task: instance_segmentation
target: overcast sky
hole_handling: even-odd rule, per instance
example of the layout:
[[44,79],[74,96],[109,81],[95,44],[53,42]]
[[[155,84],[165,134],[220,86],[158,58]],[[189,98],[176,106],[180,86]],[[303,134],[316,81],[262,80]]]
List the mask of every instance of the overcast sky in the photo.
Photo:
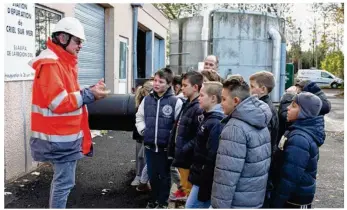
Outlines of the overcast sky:
[[[304,50],[308,50],[310,48],[309,44],[311,39],[312,30],[309,28],[313,25],[310,24],[313,23],[314,15],[314,14],[311,10],[311,5],[313,4],[298,3],[294,3],[291,16],[295,19],[296,19],[296,23],[302,30],[302,35],[304,42],[302,46],[303,51]],[[317,19],[317,24],[320,28],[322,26],[323,22],[322,20]],[[331,26],[327,31],[332,30],[333,33],[337,32],[336,31],[336,27]],[[320,40],[321,35],[318,35],[318,43]]]
[[302,30],[302,35],[304,42],[302,46],[303,51],[304,50],[308,50],[309,48],[309,43],[311,32],[310,28],[309,30],[310,24],[308,24],[310,18],[308,17],[312,17],[314,13],[312,12],[310,12],[310,8],[311,4],[298,3],[294,3],[294,5],[292,11],[292,15],[291,15],[295,20],[296,18],[296,23]]

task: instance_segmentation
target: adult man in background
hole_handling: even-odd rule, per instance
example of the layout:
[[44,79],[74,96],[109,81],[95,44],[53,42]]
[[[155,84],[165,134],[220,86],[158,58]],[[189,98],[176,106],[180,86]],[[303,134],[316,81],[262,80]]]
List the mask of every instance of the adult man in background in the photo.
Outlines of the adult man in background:
[[203,70],[215,71],[218,72],[218,67],[219,61],[217,56],[213,55],[208,55],[204,60],[204,68]]
[[32,156],[35,161],[46,162],[52,163],[54,173],[51,185],[49,205],[50,208],[66,208],[67,199],[69,194],[75,183],[75,175],[77,160],[81,159],[85,155],[92,156],[92,141],[88,121],[88,114],[86,104],[92,103],[96,100],[104,98],[108,93],[105,89],[105,85],[102,79],[92,87],[81,90],[78,81],[77,56],[82,47],[82,43],[85,39],[84,29],[82,25],[76,18],[67,17],[60,20],[56,25],[51,37],[47,42],[47,49],[41,52],[39,56],[30,61],[30,64],[35,71],[35,77],[33,83],[31,123],[32,132],[30,143]]

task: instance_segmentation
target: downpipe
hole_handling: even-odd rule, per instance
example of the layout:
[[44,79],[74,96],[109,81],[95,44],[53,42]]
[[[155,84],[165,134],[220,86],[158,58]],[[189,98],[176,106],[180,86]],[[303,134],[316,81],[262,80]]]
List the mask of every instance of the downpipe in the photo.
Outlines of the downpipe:
[[272,72],[274,76],[276,88],[273,89],[271,93],[271,98],[273,102],[279,102],[280,98],[280,87],[277,86],[282,84],[281,83],[280,79],[281,73],[281,36],[280,34],[275,28],[271,27],[270,28],[268,32],[270,38],[272,39],[273,43],[273,49],[272,68]]
[[138,9],[139,7],[142,8],[143,4],[139,3],[133,3],[131,4],[133,11],[133,36],[132,41],[133,39],[132,46],[133,56],[132,63],[133,77],[132,82],[134,88],[135,82],[136,77],[137,79],[137,47],[138,27]]
[[204,56],[203,60],[204,59],[209,55],[209,47],[210,35],[211,19],[211,15],[216,11],[218,11],[218,9],[209,9],[204,13],[203,20],[203,24],[201,36],[201,40],[204,41],[205,41],[203,46]]
[[285,92],[286,76],[286,41],[284,35],[282,35],[281,48],[281,61],[280,78],[280,89],[279,91],[280,97],[283,96],[284,92]]

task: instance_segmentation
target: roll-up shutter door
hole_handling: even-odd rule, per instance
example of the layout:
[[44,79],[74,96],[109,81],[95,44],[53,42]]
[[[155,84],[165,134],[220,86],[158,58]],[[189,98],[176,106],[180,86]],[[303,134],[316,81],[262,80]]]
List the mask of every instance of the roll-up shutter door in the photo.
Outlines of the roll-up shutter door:
[[79,71],[78,76],[81,87],[93,85],[97,83],[99,79],[104,78],[105,74],[105,13],[104,8],[96,4],[85,4],[77,4],[75,8],[75,17],[83,24],[85,31],[86,41],[83,45],[81,50],[79,54],[78,65]]

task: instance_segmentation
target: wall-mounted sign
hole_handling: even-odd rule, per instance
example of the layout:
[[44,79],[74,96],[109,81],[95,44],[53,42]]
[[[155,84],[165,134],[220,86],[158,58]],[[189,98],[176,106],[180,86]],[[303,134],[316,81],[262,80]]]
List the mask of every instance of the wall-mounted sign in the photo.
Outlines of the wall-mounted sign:
[[4,75],[5,81],[28,80],[32,80],[34,77],[34,70],[27,64],[35,55],[35,4],[14,3],[12,4],[5,4],[5,66]]

